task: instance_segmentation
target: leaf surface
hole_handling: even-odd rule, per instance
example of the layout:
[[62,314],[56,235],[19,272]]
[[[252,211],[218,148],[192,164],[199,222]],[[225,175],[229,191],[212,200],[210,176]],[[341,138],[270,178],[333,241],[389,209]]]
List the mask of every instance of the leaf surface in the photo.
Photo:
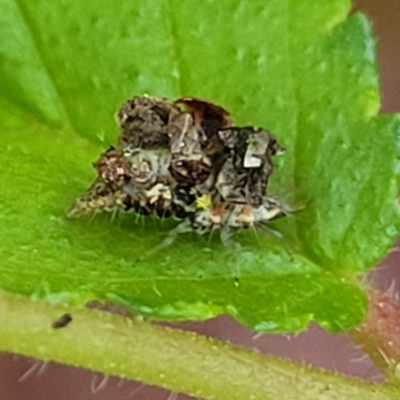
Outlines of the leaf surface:
[[[375,45],[368,20],[363,15],[348,16],[350,4],[347,0],[314,3],[292,0],[212,2],[179,1],[125,2],[117,5],[109,0],[93,2],[61,1],[50,5],[47,1],[0,0],[0,86],[1,183],[0,212],[0,284],[3,289],[53,301],[80,304],[93,299],[112,300],[126,305],[134,311],[153,318],[175,320],[208,318],[226,312],[251,328],[262,331],[298,331],[314,320],[330,331],[344,330],[360,321],[366,309],[365,295],[355,282],[355,275],[372,267],[391,247],[399,231],[396,166],[396,134],[399,128],[398,116],[376,116],[379,108],[378,78],[375,63]],[[185,95],[207,98],[230,109],[237,122],[270,128],[288,150],[278,161],[270,191],[287,200],[293,208],[306,208],[272,225],[283,234],[291,255],[279,241],[264,233],[244,232],[238,235],[242,252],[223,246],[217,237],[208,238],[182,234],[172,246],[150,254],[177,223],[124,215],[112,220],[108,214],[91,220],[68,221],[64,211],[95,177],[91,164],[116,138],[118,132],[112,117],[120,105],[132,95],[145,93],[174,98]]]

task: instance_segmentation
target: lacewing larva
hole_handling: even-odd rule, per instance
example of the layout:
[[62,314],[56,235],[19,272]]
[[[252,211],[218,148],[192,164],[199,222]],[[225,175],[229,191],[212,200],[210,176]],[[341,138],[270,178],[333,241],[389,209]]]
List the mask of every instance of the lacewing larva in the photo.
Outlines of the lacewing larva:
[[235,126],[229,112],[222,107],[201,99],[187,97],[172,101],[164,98],[137,96],[123,103],[116,116],[120,131],[116,144],[103,153],[93,165],[97,172],[97,177],[82,196],[77,199],[68,212],[69,217],[79,217],[103,211],[131,211],[144,215],[154,214],[163,218],[171,216],[182,221],[175,232],[192,231],[200,233],[221,230],[221,237],[228,237],[230,233],[239,229],[264,225],[273,219],[287,215],[288,211],[281,201],[267,192],[268,182],[274,168],[272,158],[284,150],[275,137],[265,129],[248,126],[244,127]]

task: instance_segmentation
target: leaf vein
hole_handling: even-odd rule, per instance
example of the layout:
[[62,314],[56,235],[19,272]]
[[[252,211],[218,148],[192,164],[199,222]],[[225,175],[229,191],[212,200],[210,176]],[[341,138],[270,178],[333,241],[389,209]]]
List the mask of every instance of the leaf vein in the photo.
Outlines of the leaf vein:
[[55,94],[56,94],[58,101],[60,110],[65,119],[66,127],[69,128],[73,128],[76,132],[77,130],[73,123],[71,119],[67,108],[64,102],[60,93],[60,90],[49,68],[48,68],[43,55],[40,49],[39,40],[35,32],[36,28],[33,22],[26,11],[21,1],[22,0],[14,0],[17,8],[20,15],[22,24],[23,24],[28,35],[31,39],[34,50],[37,56],[40,61],[42,69],[49,79],[49,81],[52,85]]
[[[286,58],[288,61],[288,76],[291,89],[292,96],[293,114],[293,132],[294,130],[293,139],[293,184],[295,188],[299,187],[299,180],[297,174],[299,166],[298,164],[299,160],[297,154],[299,144],[298,125],[298,117],[299,113],[298,98],[297,99],[295,80],[293,68],[293,63],[291,55],[290,42],[291,35],[290,32],[290,18],[291,0],[287,0],[285,3],[286,7],[286,35],[285,46],[284,50],[286,53]],[[296,218],[293,225],[294,227],[294,237],[298,239],[298,221]]]
[[172,59],[175,60],[174,64],[174,68],[173,75],[176,79],[176,85],[180,96],[183,96],[185,94],[183,84],[182,73],[183,69],[182,60],[183,59],[178,43],[179,42],[178,38],[177,27],[173,11],[172,0],[165,0],[166,10],[167,25],[169,33],[171,45]]

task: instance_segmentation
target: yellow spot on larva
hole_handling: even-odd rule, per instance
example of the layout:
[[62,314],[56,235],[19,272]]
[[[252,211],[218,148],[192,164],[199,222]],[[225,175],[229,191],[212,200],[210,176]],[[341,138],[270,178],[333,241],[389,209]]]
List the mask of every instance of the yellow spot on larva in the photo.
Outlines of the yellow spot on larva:
[[196,199],[196,204],[198,208],[206,210],[210,208],[211,204],[211,196],[207,194],[204,194]]

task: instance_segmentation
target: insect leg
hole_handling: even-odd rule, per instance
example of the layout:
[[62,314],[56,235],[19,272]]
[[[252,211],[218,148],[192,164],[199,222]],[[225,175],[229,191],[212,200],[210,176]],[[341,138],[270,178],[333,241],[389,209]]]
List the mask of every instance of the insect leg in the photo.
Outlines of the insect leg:
[[164,248],[169,246],[175,241],[179,234],[183,233],[192,232],[193,228],[190,222],[191,221],[184,221],[177,226],[177,227],[170,231],[168,235],[162,242],[162,243],[155,247],[151,250],[147,252],[136,260],[138,262],[155,254]]
[[231,227],[227,226],[226,226],[221,229],[220,233],[220,237],[223,244],[234,249],[237,257],[235,257],[236,261],[234,281],[236,287],[237,286],[239,285],[239,274],[240,270],[239,261],[239,256],[242,250],[242,248],[240,244],[232,238],[236,231],[236,230]]

